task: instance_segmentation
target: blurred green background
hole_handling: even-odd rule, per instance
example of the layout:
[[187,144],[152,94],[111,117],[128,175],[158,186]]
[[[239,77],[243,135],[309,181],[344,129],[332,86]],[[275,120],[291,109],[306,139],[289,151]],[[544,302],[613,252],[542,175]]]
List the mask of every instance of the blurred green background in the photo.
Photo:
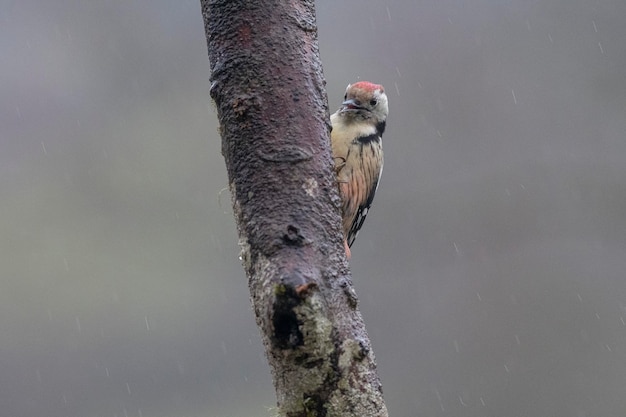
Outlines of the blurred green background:
[[[331,110],[337,109],[347,83],[363,78],[387,86],[391,111],[385,140],[386,168],[372,210],[352,252],[353,277],[377,358],[389,409],[392,416],[623,416],[626,411],[626,15],[624,0],[479,0],[394,1],[352,0],[317,3],[319,35]],[[271,415],[276,400],[250,305],[230,204],[215,112],[209,98],[209,67],[199,1],[18,1],[0,0],[0,407],[2,416],[92,417],[227,417]]]

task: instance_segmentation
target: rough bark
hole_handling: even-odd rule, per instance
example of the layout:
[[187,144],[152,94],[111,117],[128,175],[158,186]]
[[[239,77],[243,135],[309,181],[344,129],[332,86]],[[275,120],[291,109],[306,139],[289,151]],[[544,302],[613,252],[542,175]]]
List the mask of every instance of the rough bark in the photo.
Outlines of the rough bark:
[[211,68],[211,95],[217,106],[223,153],[226,163],[245,270],[248,276],[252,302],[273,376],[280,416],[290,417],[387,416],[372,349],[359,311],[344,250],[339,210],[340,203],[335,181],[329,142],[329,115],[317,39],[314,4],[313,0],[201,0]]

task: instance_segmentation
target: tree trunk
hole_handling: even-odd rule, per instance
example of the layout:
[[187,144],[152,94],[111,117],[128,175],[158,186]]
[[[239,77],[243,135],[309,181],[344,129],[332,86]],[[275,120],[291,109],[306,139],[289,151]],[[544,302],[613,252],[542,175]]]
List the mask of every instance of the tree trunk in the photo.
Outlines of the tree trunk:
[[273,376],[280,415],[288,417],[388,416],[372,350],[359,310],[344,251],[340,214],[340,204],[329,143],[329,115],[317,39],[314,4],[313,0],[201,0],[211,68],[211,95],[217,106],[223,153],[226,163],[245,270],[248,276],[252,302]]

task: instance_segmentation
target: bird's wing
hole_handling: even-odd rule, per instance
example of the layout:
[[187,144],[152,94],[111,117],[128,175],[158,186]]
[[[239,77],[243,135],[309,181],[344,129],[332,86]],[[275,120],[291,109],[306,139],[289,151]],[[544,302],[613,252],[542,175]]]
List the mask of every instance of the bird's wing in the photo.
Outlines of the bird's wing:
[[360,138],[358,142],[349,148],[345,158],[345,163],[338,174],[339,186],[343,202],[343,223],[344,231],[348,245],[351,246],[363,224],[373,201],[378,185],[382,171],[383,161],[382,149],[380,145],[380,137],[374,136]]

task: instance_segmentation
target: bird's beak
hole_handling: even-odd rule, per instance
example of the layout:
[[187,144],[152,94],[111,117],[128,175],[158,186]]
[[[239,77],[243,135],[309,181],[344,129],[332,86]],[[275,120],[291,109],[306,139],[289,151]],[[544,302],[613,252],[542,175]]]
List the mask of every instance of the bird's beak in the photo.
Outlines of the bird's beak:
[[342,110],[345,111],[350,111],[350,110],[354,111],[359,110],[364,108],[358,104],[357,103],[354,99],[349,99],[351,100],[347,100],[342,103]]

